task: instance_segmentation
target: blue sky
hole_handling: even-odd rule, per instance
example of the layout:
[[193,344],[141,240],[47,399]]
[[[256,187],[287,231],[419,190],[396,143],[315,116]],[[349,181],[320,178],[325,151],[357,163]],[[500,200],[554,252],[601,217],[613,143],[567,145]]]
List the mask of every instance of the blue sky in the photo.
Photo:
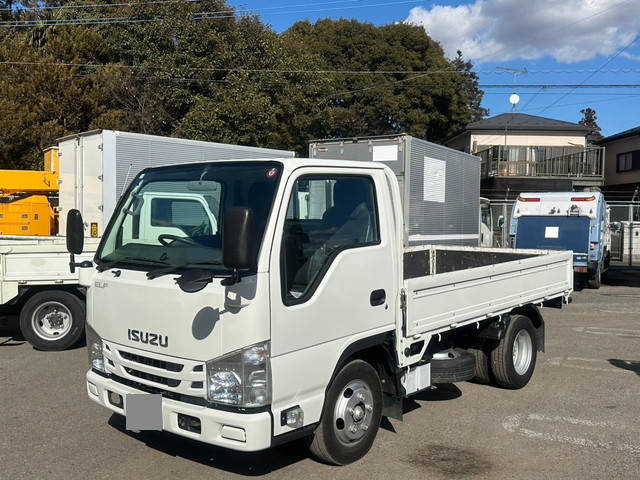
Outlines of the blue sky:
[[[433,2],[402,0],[231,0],[229,4],[254,11],[277,31],[282,31],[298,20],[314,21],[321,18],[351,18],[380,25],[407,20],[425,27],[432,38],[439,41],[450,56],[459,48],[474,64],[482,85],[509,85],[509,88],[486,88],[483,104],[494,115],[512,110],[508,98],[515,90],[521,98],[516,111],[576,122],[581,118],[580,109],[587,107],[595,108],[604,136],[640,126],[640,87],[612,88],[514,88],[513,84],[612,85],[640,85],[640,0],[495,0],[437,1]],[[505,69],[526,70],[527,74],[515,75]]]

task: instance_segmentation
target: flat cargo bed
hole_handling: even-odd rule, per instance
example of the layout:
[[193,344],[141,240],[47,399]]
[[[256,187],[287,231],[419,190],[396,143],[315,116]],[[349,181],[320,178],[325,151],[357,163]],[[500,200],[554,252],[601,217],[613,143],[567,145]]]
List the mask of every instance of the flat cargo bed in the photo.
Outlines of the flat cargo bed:
[[[66,238],[58,236],[39,237],[23,236],[0,236],[0,305],[10,301],[17,296],[20,285],[78,284],[78,270],[72,274],[69,270],[69,255],[66,248]],[[77,261],[91,260],[97,248],[99,238],[85,238],[85,248],[83,254],[76,257]]]
[[406,337],[425,334],[434,334],[506,313],[519,306],[527,304],[539,304],[552,299],[561,297],[568,298],[573,287],[572,251],[493,249],[470,247],[421,246],[406,249],[404,255],[404,288],[406,296],[406,307],[404,333]]

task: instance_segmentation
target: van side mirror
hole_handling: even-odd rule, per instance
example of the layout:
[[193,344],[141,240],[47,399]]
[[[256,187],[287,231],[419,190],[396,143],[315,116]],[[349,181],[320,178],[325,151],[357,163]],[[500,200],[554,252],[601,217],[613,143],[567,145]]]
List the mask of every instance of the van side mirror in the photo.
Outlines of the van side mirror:
[[499,228],[503,228],[504,224],[504,216],[500,215],[498,218],[497,224]]
[[232,277],[223,280],[223,285],[232,285],[241,281],[239,271],[251,268],[255,258],[256,241],[255,234],[255,223],[253,210],[247,207],[230,207],[225,212],[223,226],[222,257],[222,261],[224,266],[232,271]]

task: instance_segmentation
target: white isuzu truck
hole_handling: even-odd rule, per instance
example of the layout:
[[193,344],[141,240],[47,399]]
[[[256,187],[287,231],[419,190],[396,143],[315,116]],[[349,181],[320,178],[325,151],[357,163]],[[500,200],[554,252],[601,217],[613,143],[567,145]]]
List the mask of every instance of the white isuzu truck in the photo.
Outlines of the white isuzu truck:
[[73,256],[82,254],[85,225],[78,210],[68,213],[67,239],[73,267],[79,266],[81,282],[87,287],[87,340],[90,368],[85,376],[89,399],[126,418],[127,428],[164,430],[207,443],[241,451],[255,451],[305,436],[316,458],[331,464],[347,464],[364,456],[372,445],[382,416],[402,419],[402,399],[435,384],[476,379],[506,388],[519,389],[531,380],[538,352],[544,350],[544,323],[539,306],[560,307],[569,301],[573,283],[572,252],[476,248],[465,246],[404,246],[407,233],[400,191],[393,171],[381,163],[298,159],[211,162],[146,169],[135,178],[117,206],[92,262],[75,262]]

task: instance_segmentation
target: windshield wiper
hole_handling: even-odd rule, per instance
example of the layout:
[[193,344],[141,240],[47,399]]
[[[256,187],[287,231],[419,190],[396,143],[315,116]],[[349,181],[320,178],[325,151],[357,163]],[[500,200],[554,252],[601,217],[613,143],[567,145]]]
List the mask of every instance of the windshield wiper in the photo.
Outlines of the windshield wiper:
[[155,260],[146,258],[138,258],[130,256],[126,256],[119,259],[107,262],[97,266],[96,269],[101,272],[108,270],[121,263],[129,261],[139,261],[150,262],[156,265],[165,265],[165,263],[160,261]]
[[[216,265],[218,266],[222,264],[214,262],[200,262],[198,263],[186,263],[178,265],[170,266],[165,267],[154,270],[147,272],[146,277],[150,280],[169,274],[177,272],[179,270],[188,268],[193,267],[198,267],[203,265],[210,266]],[[210,275],[213,277],[213,274]]]

